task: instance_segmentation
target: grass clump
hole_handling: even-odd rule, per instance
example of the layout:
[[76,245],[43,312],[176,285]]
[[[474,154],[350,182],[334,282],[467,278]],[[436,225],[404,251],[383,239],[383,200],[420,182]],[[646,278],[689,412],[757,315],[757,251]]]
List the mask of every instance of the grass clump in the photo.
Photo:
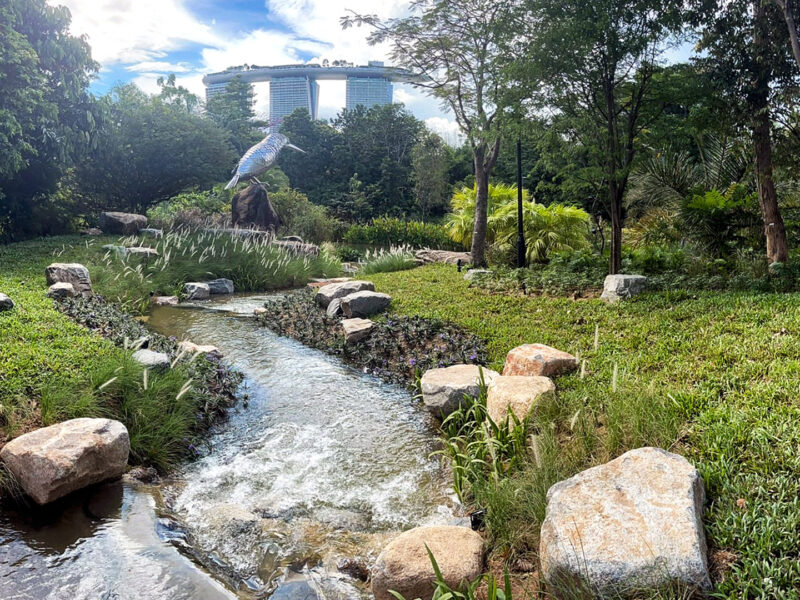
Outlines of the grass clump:
[[412,250],[406,246],[394,247],[388,250],[379,250],[372,252],[368,251],[365,256],[364,263],[359,270],[359,275],[366,275],[378,273],[399,271],[411,269],[417,266]]

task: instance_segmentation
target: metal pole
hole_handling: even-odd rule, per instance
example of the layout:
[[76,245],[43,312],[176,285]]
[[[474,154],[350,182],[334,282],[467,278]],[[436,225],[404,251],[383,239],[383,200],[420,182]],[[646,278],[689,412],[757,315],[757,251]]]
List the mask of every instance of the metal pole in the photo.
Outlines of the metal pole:
[[517,205],[518,226],[517,249],[517,267],[522,269],[525,265],[525,254],[526,254],[523,223],[523,192],[522,183],[523,179],[522,174],[521,139],[518,137],[516,150],[517,166]]

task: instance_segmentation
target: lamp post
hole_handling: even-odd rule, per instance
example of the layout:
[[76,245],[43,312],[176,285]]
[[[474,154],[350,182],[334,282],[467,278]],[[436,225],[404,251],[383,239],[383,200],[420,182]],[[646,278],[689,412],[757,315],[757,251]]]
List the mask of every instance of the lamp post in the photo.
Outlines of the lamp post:
[[517,267],[521,268],[525,267],[525,256],[526,252],[524,235],[523,220],[523,194],[522,183],[523,179],[522,174],[521,139],[518,138],[516,147],[517,169],[517,215],[518,219],[517,254]]

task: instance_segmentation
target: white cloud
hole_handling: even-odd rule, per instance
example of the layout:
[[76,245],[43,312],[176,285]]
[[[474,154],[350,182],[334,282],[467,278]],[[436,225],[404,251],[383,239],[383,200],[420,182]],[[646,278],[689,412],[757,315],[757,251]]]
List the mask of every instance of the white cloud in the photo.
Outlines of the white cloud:
[[165,61],[145,61],[125,66],[126,70],[136,72],[147,72],[149,71],[161,73],[186,73],[194,70],[194,67],[186,63],[173,63]]
[[440,135],[445,142],[452,146],[458,146],[462,144],[465,139],[457,124],[454,120],[441,117],[430,117],[425,120],[426,126],[432,131]]

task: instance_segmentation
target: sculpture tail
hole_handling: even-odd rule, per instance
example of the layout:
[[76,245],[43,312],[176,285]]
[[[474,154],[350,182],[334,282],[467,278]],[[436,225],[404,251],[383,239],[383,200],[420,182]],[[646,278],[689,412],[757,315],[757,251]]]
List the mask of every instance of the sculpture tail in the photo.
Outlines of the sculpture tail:
[[234,187],[238,184],[239,180],[239,175],[237,172],[224,188],[226,190],[230,189]]

